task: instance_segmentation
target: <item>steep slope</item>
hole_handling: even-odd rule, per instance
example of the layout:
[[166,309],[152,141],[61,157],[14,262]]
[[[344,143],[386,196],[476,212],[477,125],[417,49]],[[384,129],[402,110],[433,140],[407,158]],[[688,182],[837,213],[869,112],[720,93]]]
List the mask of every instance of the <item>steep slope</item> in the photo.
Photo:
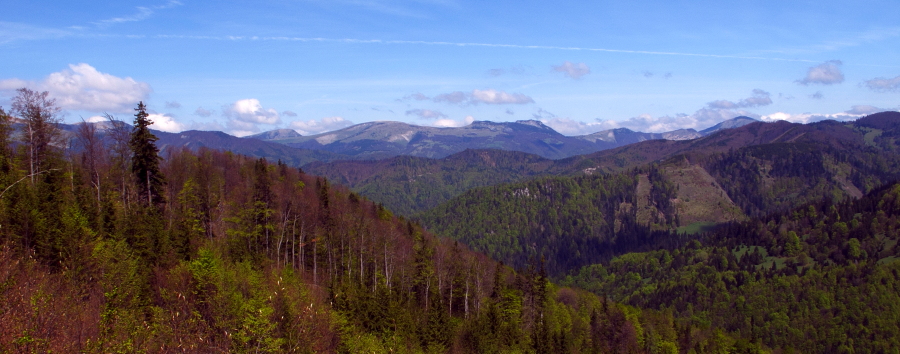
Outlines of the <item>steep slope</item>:
[[607,262],[586,267],[566,279],[565,283],[586,288],[636,306],[671,310],[678,314],[694,316],[696,320],[746,334],[772,347],[790,348],[799,352],[820,353],[852,350],[856,352],[889,352],[900,345],[900,331],[896,324],[900,319],[900,310],[896,305],[900,300],[900,238],[900,185],[895,184],[875,190],[860,199],[836,204],[827,199],[814,202],[796,209],[724,227],[701,239],[674,249],[626,254]]
[[342,184],[402,215],[409,215],[432,208],[470,189],[480,187],[515,181],[540,175],[546,172],[553,162],[539,156],[514,151],[494,150],[466,150],[438,160],[411,156],[400,156],[382,160],[366,161],[337,161],[329,163],[315,163],[303,166],[307,172],[328,177],[332,181]]
[[[814,153],[815,149],[829,149],[834,154],[842,150],[857,151],[883,151],[889,154],[866,163],[887,163],[897,149],[895,134],[900,134],[900,118],[896,112],[884,112],[851,123],[822,122],[805,125],[783,122],[769,123],[757,122],[730,129],[721,130],[703,138],[687,141],[651,140],[601,152],[548,162],[527,158],[525,154],[508,153],[504,158],[493,157],[495,165],[485,164],[481,154],[498,155],[500,151],[468,152],[437,160],[421,158],[394,158],[381,161],[317,163],[304,168],[349,186],[356,191],[405,215],[421,212],[453,197],[471,188],[505,182],[513,182],[540,175],[558,175],[565,176],[598,173],[616,173],[640,166],[681,156],[696,165],[716,156],[749,146],[774,143],[795,144],[814,144],[809,153]],[[850,195],[858,196],[874,184],[860,181],[840,183]],[[709,210],[696,202],[704,198],[702,189],[698,189],[700,194],[677,201],[687,210]],[[736,118],[730,123],[738,125],[751,120]],[[875,169],[887,170],[896,168],[886,165]],[[870,127],[876,121],[883,129]],[[710,199],[702,205],[712,205]],[[748,212],[756,212],[743,205]]]
[[[649,166],[613,174],[588,174],[593,177],[558,177],[533,180],[472,190],[420,215],[422,223],[437,234],[458,239],[477,250],[514,265],[521,265],[529,258],[546,257],[551,274],[564,274],[577,264],[584,264],[665,241],[666,236],[653,235],[650,230],[695,232],[711,225],[779,212],[825,198],[836,201],[858,197],[878,186],[900,179],[900,156],[860,145],[852,136],[823,143],[820,138],[810,138],[813,142],[774,143],[748,146],[724,153],[679,155]],[[846,127],[827,124],[823,128],[794,132],[790,130],[777,135],[796,134],[794,141],[833,129],[843,131]]]

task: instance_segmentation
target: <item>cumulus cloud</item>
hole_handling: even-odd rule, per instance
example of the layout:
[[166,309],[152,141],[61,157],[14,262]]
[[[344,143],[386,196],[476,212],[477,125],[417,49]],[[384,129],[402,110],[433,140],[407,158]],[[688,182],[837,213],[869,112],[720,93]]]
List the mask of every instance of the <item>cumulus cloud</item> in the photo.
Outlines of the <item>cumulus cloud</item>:
[[137,81],[129,77],[122,78],[100,72],[88,64],[70,64],[68,69],[53,73],[42,81],[32,82],[14,78],[0,81],[0,90],[10,90],[26,87],[39,91],[48,91],[51,97],[55,99],[60,108],[73,110],[125,112],[130,112],[137,102],[145,100],[152,91],[149,84]]
[[353,123],[338,116],[326,117],[319,120],[295,121],[290,123],[290,127],[303,135],[313,135],[343,128],[353,125]]
[[232,119],[247,123],[258,124],[276,124],[280,122],[279,114],[276,110],[271,108],[267,109],[263,108],[258,99],[243,99],[235,102],[229,106],[223,107],[223,115]]
[[865,81],[864,85],[870,89],[877,92],[896,92],[900,91],[900,76],[892,78],[877,78]]
[[435,119],[448,118],[448,116],[438,111],[431,110],[425,109],[414,109],[406,111],[406,115],[413,115],[417,116],[422,119]]
[[195,115],[202,117],[210,117],[215,112],[212,110],[208,110],[201,107],[198,107],[194,112]]
[[810,98],[820,100],[818,99],[823,99],[824,97],[823,93],[820,90],[809,96]]
[[754,107],[764,106],[772,104],[771,96],[769,92],[764,91],[760,89],[753,89],[751,97],[743,99],[738,102],[734,102],[726,100],[719,100],[708,103],[708,107],[714,109],[730,109]]
[[171,115],[163,114],[149,114],[148,118],[154,123],[149,128],[167,132],[180,132],[185,130],[185,125],[181,123],[176,121]]
[[222,106],[222,115],[228,118],[226,125],[228,129],[233,135],[240,136],[246,136],[260,131],[258,125],[263,124],[271,125],[280,123],[281,121],[279,114],[275,109],[269,108],[263,108],[258,99],[243,99],[235,102],[228,106]]
[[842,83],[844,80],[844,75],[839,67],[843,64],[840,60],[831,60],[816,66],[809,68],[806,76],[802,79],[795,81],[798,83],[803,85],[818,84],[829,85]]
[[179,102],[175,101],[166,101],[165,104],[165,108],[168,109],[180,109],[182,106]]
[[420,100],[431,100],[436,103],[465,104],[470,104],[472,105],[481,103],[486,104],[523,104],[534,103],[534,100],[529,96],[519,93],[509,93],[493,89],[480,90],[476,89],[469,93],[458,91],[436,95],[432,98],[418,93],[413,95],[406,96],[401,100],[407,100],[411,99]]
[[434,122],[432,126],[439,127],[460,127],[470,125],[475,119],[471,116],[467,116],[461,121],[450,119],[439,119]]
[[566,61],[562,64],[557,66],[553,66],[553,70],[557,72],[562,72],[567,76],[573,79],[578,79],[590,73],[591,71],[587,65],[583,63],[574,63]]
[[288,117],[297,117],[298,115],[297,113],[289,110],[285,110],[287,111],[283,111],[281,114]]

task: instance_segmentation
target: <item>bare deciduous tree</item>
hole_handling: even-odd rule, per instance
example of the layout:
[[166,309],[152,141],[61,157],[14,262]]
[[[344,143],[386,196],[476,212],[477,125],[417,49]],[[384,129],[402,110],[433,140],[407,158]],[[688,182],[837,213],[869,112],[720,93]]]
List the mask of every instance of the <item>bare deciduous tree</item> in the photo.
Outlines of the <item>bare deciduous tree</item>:
[[60,109],[56,105],[55,99],[50,99],[47,91],[41,92],[33,91],[27,88],[16,89],[17,94],[12,100],[12,113],[22,119],[26,125],[24,142],[27,146],[31,179],[34,184],[34,176],[45,166],[42,166],[52,144],[56,143],[60,136],[58,125],[60,121],[59,115]]

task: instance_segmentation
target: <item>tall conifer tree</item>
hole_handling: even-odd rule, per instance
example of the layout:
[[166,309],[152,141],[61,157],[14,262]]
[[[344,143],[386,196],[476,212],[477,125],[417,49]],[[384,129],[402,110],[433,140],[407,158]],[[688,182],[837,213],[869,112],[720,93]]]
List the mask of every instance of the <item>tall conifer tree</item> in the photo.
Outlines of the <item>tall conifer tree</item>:
[[158,139],[148,128],[154,123],[150,120],[144,102],[139,102],[135,115],[134,126],[131,136],[130,145],[132,152],[132,171],[135,177],[139,196],[138,200],[146,201],[150,205],[165,203],[162,193],[165,182],[159,168],[159,150],[155,144]]

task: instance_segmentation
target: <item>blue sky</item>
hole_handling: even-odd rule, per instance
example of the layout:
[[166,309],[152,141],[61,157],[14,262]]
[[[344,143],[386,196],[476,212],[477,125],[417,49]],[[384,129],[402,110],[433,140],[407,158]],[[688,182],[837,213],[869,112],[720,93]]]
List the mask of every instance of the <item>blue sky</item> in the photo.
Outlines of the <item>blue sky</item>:
[[173,131],[190,129],[222,130],[239,136],[276,128],[293,128],[306,135],[373,120],[395,120],[421,125],[458,126],[476,120],[509,121],[535,118],[570,136],[619,127],[657,132],[683,128],[702,129],[740,114],[764,120],[814,121],[828,118],[844,120],[883,110],[900,109],[900,1],[763,1],[734,3],[719,1],[581,1],[558,2],[536,1],[378,0],[238,1],[144,0],[136,1],[7,1],[0,17],[0,106],[7,107],[16,87],[49,91],[65,111],[64,121],[92,120],[106,111],[130,122],[137,100],[147,102],[159,129]]

